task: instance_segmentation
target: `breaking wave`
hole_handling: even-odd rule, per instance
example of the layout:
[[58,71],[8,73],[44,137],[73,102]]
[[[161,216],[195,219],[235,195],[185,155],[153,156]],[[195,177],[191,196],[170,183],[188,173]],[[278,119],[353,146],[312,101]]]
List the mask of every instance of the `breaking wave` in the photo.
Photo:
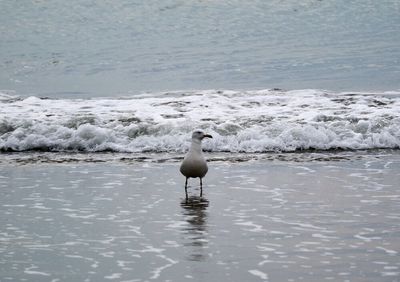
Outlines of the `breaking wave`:
[[22,97],[0,94],[0,151],[31,151],[36,150],[54,152],[74,151],[81,152],[131,152],[135,153],[158,152],[184,152],[189,146],[190,136],[193,129],[200,128],[213,135],[214,139],[205,141],[203,146],[206,151],[223,152],[258,153],[275,151],[288,152],[300,150],[344,150],[400,148],[400,92],[368,93],[335,93],[319,90],[308,90],[286,91],[275,89],[252,91],[219,91],[215,90],[146,94],[137,96],[117,98],[69,99],[53,99],[34,97]]

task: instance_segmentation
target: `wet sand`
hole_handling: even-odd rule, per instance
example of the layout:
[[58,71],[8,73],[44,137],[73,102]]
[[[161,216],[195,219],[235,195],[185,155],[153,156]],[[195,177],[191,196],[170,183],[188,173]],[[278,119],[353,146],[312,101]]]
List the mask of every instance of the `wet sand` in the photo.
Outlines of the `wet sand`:
[[290,281],[398,281],[400,277],[400,154],[364,154],[358,158],[356,152],[352,158],[328,158],[310,161],[301,161],[301,154],[295,159],[268,159],[240,162],[220,161],[215,157],[204,183],[203,198],[199,197],[198,180],[190,179],[189,199],[185,199],[183,176],[179,172],[179,163],[175,160],[158,163],[154,162],[123,161],[48,163],[0,164],[1,203],[0,266],[1,281]]

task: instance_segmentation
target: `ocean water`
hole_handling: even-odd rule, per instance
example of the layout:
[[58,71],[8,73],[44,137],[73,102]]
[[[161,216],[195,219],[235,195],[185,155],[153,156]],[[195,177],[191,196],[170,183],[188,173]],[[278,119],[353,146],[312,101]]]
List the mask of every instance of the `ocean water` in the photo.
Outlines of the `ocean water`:
[[214,140],[205,144],[205,149],[214,152],[259,153],[272,151],[382,149],[399,148],[400,42],[400,5],[397,0],[331,1],[308,0],[304,1],[174,1],[101,1],[28,1],[18,2],[2,1],[0,12],[0,150],[16,152],[36,150],[55,152],[77,152],[182,153],[187,149],[188,137],[193,129],[201,128],[214,135]]
[[[400,190],[400,2],[396,0],[345,0],[197,1],[31,1],[0,1],[0,281],[215,281],[399,281]],[[214,136],[202,144],[211,169],[204,180],[204,195],[200,199],[197,179],[190,179],[189,198],[184,197],[184,178],[179,172],[179,164],[190,143],[191,132],[197,127]]]
[[116,97],[145,92],[161,92],[174,90],[221,89],[245,90],[279,88],[292,90],[301,89],[326,89],[337,92],[350,91],[391,91],[400,89],[400,4],[398,0],[358,0],[354,1],[336,0],[313,0],[295,1],[291,0],[251,1],[226,0],[222,1],[187,1],[179,0],[157,1],[26,1],[0,1],[0,89],[19,95],[45,97]]
[[187,200],[184,191],[184,177],[179,174],[179,163],[170,161],[161,163],[129,161],[46,163],[21,163],[10,165],[0,164],[0,222],[0,281],[262,281],[350,281],[354,282],[379,281],[398,281],[400,276],[400,208],[399,182],[400,156],[398,152],[362,154],[356,152],[329,158],[296,156],[293,152],[291,158],[244,162],[218,161],[209,162],[210,170],[204,181],[203,198],[199,197],[198,181],[190,179]]
[[400,92],[364,93],[336,93],[313,90],[284,91],[278,90],[265,90],[260,91],[209,91],[177,92],[119,98],[66,99],[43,99],[35,97],[26,98],[4,95],[0,96],[1,111],[3,115],[0,119],[0,149],[4,152],[25,152],[32,151],[73,153],[78,152],[88,153],[99,152],[134,153],[145,155],[151,153],[183,153],[188,149],[191,133],[194,128],[200,128],[213,135],[213,139],[204,142],[205,151],[255,154],[256,153],[316,150],[324,151],[347,150],[400,149]]

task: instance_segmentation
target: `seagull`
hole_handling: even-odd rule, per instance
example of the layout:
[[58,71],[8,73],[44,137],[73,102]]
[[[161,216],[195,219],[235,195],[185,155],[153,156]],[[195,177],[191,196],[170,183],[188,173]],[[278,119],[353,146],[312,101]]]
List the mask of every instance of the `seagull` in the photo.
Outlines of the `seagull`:
[[185,186],[185,192],[187,198],[187,190],[188,178],[200,178],[200,196],[202,196],[202,179],[206,174],[208,170],[207,162],[204,157],[202,152],[201,143],[204,138],[212,138],[212,135],[206,134],[201,130],[197,130],[192,133],[192,137],[191,146],[182,163],[180,167],[180,172],[186,177]]

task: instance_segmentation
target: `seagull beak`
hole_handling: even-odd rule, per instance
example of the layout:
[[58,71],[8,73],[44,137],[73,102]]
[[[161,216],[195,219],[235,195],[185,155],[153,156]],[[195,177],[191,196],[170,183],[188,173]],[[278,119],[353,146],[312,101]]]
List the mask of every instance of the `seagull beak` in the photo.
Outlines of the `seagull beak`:
[[206,135],[205,133],[204,138],[213,138],[211,135],[207,134]]

